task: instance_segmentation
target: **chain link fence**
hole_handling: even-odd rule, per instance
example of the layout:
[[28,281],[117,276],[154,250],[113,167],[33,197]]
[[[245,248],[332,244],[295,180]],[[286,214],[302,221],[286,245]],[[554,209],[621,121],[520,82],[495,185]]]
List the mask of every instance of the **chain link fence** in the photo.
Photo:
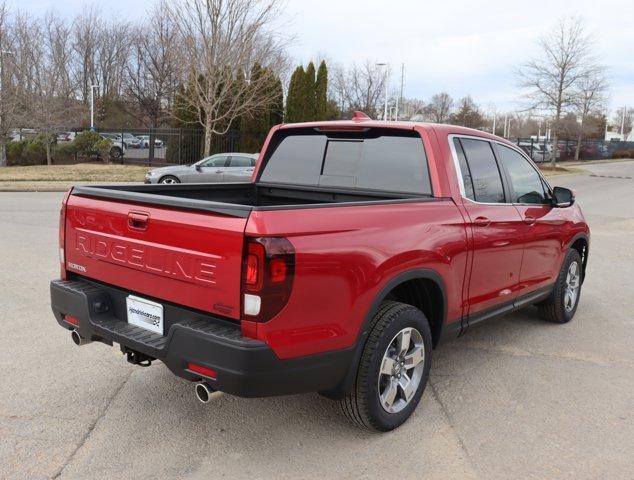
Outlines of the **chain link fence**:
[[[577,140],[561,140],[557,142],[557,147],[556,149],[554,143],[546,140],[537,140],[533,138],[513,138],[509,140],[516,144],[523,150],[537,163],[550,162],[554,155],[557,161],[570,161],[575,159],[577,144]],[[618,158],[634,158],[634,142],[614,141],[585,140],[581,142],[579,150],[579,161]]]
[[[111,144],[108,161],[115,163],[153,167],[182,164],[191,164],[203,158],[204,146],[204,132],[199,129],[181,129],[173,128],[151,129],[117,128],[99,128],[95,130],[101,137],[110,140]],[[29,164],[33,165],[46,163],[45,150],[45,139],[42,133],[34,129],[24,129],[12,131],[11,142],[15,148],[19,143],[28,144],[18,149],[8,149],[9,157],[14,150],[19,150],[19,159],[9,158],[9,164]],[[258,133],[250,135],[231,130],[228,134],[212,136],[210,154],[231,152],[252,153],[259,152],[267,134]],[[50,136],[51,148],[54,164],[67,164],[106,159],[100,157],[81,155],[68,155],[64,153],[64,147],[70,145],[83,130],[70,128],[58,130],[56,134]]]

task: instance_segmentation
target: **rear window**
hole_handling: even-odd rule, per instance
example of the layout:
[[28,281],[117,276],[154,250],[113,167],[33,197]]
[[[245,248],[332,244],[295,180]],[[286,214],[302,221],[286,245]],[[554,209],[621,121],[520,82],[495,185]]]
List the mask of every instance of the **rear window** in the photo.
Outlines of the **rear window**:
[[365,132],[344,133],[340,132],[324,133],[308,130],[281,132],[272,144],[272,151],[268,156],[259,180],[262,182],[312,186],[341,187],[364,190],[377,190],[432,195],[427,160],[422,140],[415,132],[371,129]]

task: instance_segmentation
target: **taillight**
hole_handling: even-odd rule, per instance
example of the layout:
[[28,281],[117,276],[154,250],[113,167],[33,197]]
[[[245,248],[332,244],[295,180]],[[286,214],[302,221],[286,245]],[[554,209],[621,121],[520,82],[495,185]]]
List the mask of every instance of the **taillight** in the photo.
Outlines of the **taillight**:
[[66,281],[65,254],[65,234],[66,212],[66,208],[68,199],[72,191],[72,186],[65,195],[62,201],[59,218],[59,250],[60,272],[60,278]]
[[272,318],[284,307],[290,296],[293,280],[295,264],[295,252],[293,246],[286,238],[278,237],[266,237],[248,240],[243,261],[242,316],[244,320],[263,322]]

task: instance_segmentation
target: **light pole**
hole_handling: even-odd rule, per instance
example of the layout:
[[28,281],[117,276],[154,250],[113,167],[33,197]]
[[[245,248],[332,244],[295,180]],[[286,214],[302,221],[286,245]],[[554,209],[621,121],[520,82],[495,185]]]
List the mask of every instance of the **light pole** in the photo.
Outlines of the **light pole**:
[[377,63],[376,66],[379,67],[385,67],[385,94],[384,115],[384,121],[387,121],[388,117],[388,82],[389,68],[389,64],[387,63]]
[[94,121],[94,89],[100,87],[97,85],[91,85],[90,96],[90,131],[94,131],[95,130]]
[[401,75],[400,90],[400,94],[398,100],[397,98],[396,109],[395,120],[398,121],[399,117],[399,109],[403,99],[404,79],[404,73],[405,65],[406,64],[402,63],[401,68]]

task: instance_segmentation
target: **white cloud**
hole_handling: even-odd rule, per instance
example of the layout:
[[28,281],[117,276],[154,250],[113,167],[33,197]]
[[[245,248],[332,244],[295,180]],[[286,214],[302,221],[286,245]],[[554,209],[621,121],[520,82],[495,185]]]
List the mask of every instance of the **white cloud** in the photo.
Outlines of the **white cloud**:
[[463,1],[426,2],[413,0],[404,0],[388,2],[376,0],[355,1],[327,0],[312,2],[294,0],[287,3],[287,13],[296,41],[291,51],[298,61],[305,61],[323,51],[336,63],[363,62],[366,58],[390,61],[394,73],[391,81],[396,82],[401,62],[406,64],[405,96],[427,98],[437,91],[446,90],[455,97],[470,94],[485,107],[494,102],[500,109],[517,107],[519,94],[513,73],[515,69],[538,51],[536,41],[552,24],[557,17],[582,15],[588,30],[594,37],[597,56],[608,68],[611,77],[613,106],[634,102],[634,2],[617,0],[600,2],[590,1],[535,0],[529,3],[496,0],[483,2]]

